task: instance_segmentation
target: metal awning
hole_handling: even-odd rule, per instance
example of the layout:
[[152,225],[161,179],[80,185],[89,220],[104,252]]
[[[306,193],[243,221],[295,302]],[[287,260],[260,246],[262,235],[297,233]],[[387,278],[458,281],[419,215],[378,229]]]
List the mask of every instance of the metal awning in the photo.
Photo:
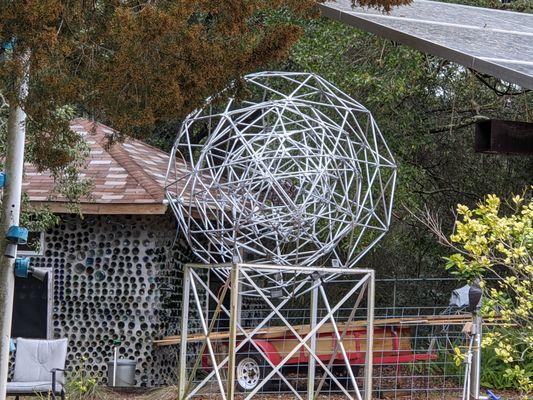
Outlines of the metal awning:
[[351,0],[326,1],[320,5],[323,15],[375,34],[460,64],[478,71],[533,90],[533,14],[506,11],[424,0],[414,0],[411,5],[394,8],[388,15],[377,10],[351,6]]

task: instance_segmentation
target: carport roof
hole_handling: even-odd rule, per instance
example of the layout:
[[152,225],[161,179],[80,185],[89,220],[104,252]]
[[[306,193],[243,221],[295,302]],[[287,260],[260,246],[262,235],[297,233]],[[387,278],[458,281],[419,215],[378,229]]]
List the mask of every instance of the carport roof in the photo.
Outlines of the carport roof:
[[326,1],[320,5],[323,15],[386,38],[457,63],[482,73],[488,74],[506,81],[533,90],[533,14],[506,11],[424,0],[414,0],[411,5],[394,8],[389,14],[373,9],[351,6],[351,0]]

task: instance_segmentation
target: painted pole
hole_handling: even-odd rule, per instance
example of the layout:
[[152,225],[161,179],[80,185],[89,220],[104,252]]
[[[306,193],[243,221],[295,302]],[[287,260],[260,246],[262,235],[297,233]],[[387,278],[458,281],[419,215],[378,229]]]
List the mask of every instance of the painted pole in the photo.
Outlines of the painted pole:
[[[308,353],[308,371],[307,394],[307,400],[313,400],[314,398],[316,359],[312,356],[316,353],[317,341],[317,335],[316,333],[311,337],[310,344],[311,352]],[[317,323],[318,311],[318,296],[319,286],[317,285],[311,290],[310,309],[310,329],[312,330],[316,327]]]
[[187,393],[187,355],[188,333],[189,312],[190,290],[190,271],[188,265],[183,265],[183,300],[182,305],[181,326],[180,333],[181,337],[180,344],[179,369],[179,374],[178,383],[179,387],[178,392],[178,400],[185,400]]
[[6,391],[10,348],[9,344],[11,332],[14,288],[15,279],[14,274],[14,266],[15,258],[9,258],[4,256],[7,244],[5,237],[10,226],[19,226],[23,169],[26,126],[26,115],[20,104],[26,99],[28,88],[29,56],[25,55],[22,60],[23,66],[23,76],[19,88],[18,99],[11,100],[7,128],[7,150],[5,168],[7,179],[7,184],[4,190],[2,201],[2,223],[0,239],[0,335],[1,339],[0,352],[0,400],[6,400]]
[[373,366],[373,345],[374,323],[374,311],[375,289],[375,274],[372,270],[370,273],[369,283],[367,287],[367,321],[366,344],[365,370],[364,373],[364,400],[372,400],[372,388]]
[[238,315],[239,309],[238,305],[239,301],[239,263],[232,263],[230,277],[231,281],[230,282],[231,297],[230,306],[230,318],[228,352],[228,363],[227,386],[227,399],[232,400],[234,399],[235,385],[236,349],[237,343],[236,344],[237,326],[239,317]]

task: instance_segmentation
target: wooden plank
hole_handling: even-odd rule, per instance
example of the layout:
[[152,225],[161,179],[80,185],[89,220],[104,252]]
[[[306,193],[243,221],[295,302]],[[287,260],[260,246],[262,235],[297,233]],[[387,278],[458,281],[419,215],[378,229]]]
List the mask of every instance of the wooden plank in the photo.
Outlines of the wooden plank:
[[[377,319],[373,322],[376,327],[397,326],[424,325],[461,325],[471,320],[471,315],[439,315],[435,316],[405,317]],[[273,339],[292,335],[287,326],[276,326],[263,329],[254,335],[254,339]],[[176,335],[174,336],[168,336],[162,339],[152,342],[159,346],[178,344],[182,336]],[[214,332],[208,336],[212,340],[227,340],[229,337],[229,332]],[[366,320],[353,321],[348,327],[349,330],[362,329],[366,327]],[[306,335],[310,330],[309,325],[299,325],[293,327],[298,334],[302,336]],[[205,340],[205,335],[201,334],[192,334],[188,335],[188,342],[197,342]],[[317,333],[329,333],[333,332],[333,326],[330,322],[321,326]],[[346,324],[338,323],[338,328],[342,330]],[[241,332],[237,332],[238,338],[245,335]],[[250,329],[245,331],[249,335],[254,329]]]

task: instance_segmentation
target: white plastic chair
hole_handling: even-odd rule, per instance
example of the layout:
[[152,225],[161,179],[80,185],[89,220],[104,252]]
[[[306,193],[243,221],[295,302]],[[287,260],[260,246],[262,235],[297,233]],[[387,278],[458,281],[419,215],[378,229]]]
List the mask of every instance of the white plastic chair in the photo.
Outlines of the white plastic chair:
[[64,391],[65,379],[64,372],[67,354],[68,341],[66,338],[55,340],[43,340],[18,338],[16,344],[15,363],[13,380],[7,383],[7,395],[15,396],[16,400],[19,400],[19,396],[46,395],[50,394],[52,400],[56,400],[58,395],[63,400],[65,399],[65,389]]

